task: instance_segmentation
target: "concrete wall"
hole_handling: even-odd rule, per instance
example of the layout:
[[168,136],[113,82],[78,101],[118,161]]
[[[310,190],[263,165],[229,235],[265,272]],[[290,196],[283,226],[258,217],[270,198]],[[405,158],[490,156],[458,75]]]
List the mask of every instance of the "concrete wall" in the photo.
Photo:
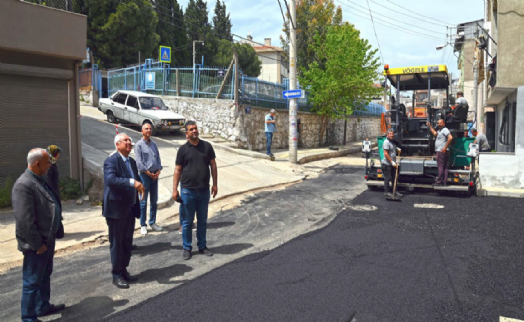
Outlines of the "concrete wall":
[[[524,86],[519,86],[517,94],[516,128],[515,139],[515,153],[481,153],[479,159],[479,171],[482,188],[488,188],[493,187],[497,188],[520,189],[524,188],[524,128],[518,125],[524,124]],[[497,125],[500,121],[497,114]]]
[[502,1],[498,1],[497,24],[498,33],[497,64],[497,87],[516,87],[524,84],[524,73],[520,72],[524,66],[524,62],[522,59],[522,53],[524,49],[524,35],[521,30],[524,30],[524,1],[520,0],[506,0]]
[[2,0],[0,3],[0,48],[70,59],[81,60],[85,58],[86,52],[87,22],[88,17],[64,11],[41,6],[15,0]]
[[[183,115],[189,119],[196,121],[202,133],[208,133],[226,139],[242,148],[258,151],[265,151],[266,141],[264,128],[265,117],[271,109],[250,106],[246,111],[246,106],[240,105],[238,110],[231,100],[196,99],[168,96],[163,97],[167,106],[174,111]],[[301,132],[299,138],[299,147],[312,148],[328,144],[339,145],[343,143],[344,129],[344,120],[331,120],[327,132],[323,137],[322,143],[319,141],[320,117],[313,113],[299,112],[297,117],[301,122]],[[380,117],[348,117],[346,136],[346,142],[362,140],[367,137],[374,137],[380,134]],[[288,148],[289,139],[289,123],[287,110],[276,110],[276,123],[277,131],[274,135],[272,148],[277,149]]]

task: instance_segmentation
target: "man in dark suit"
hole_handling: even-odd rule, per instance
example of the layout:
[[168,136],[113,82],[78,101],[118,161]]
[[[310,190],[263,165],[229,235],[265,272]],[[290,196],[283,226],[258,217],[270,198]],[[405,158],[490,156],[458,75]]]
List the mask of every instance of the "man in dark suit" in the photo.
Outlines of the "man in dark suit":
[[114,141],[117,151],[106,159],[104,163],[104,192],[103,215],[106,219],[109,231],[110,250],[112,266],[113,284],[119,288],[125,289],[129,288],[128,282],[132,282],[138,279],[134,276],[130,275],[127,269],[130,262],[134,229],[135,225],[135,218],[140,218],[140,195],[143,199],[144,193],[144,187],[139,176],[135,160],[129,157],[132,147],[132,142],[128,135],[122,133],[117,135]]
[[22,321],[39,321],[37,317],[45,316],[65,309],[65,304],[56,305],[50,304],[50,278],[53,268],[53,261],[56,235],[62,222],[60,195],[46,184],[44,177],[51,165],[50,158],[46,150],[38,148],[30,151],[27,157],[28,168],[17,180],[12,191],[12,199],[13,209],[16,221],[16,237],[18,244],[18,249],[24,254],[23,267],[23,282],[21,306],[21,315]]

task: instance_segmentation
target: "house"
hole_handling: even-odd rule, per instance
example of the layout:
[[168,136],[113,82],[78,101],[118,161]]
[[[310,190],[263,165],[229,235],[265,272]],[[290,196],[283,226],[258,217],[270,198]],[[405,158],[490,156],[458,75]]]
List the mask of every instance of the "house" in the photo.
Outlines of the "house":
[[249,39],[243,43],[248,43],[252,46],[261,62],[261,73],[259,77],[260,80],[282,84],[285,78],[288,78],[289,70],[288,62],[285,57],[283,48],[274,46],[271,45],[271,38],[264,38],[264,45],[254,41],[252,36],[248,34],[247,39]]
[[[524,176],[522,172],[524,165],[524,74],[520,71],[524,68],[524,62],[521,58],[524,51],[524,42],[522,42],[522,31],[524,27],[524,1],[485,0],[485,22],[483,26],[483,30],[479,35],[476,55],[488,66],[484,72],[486,80],[479,92],[483,93],[483,107],[480,114],[480,121],[484,126],[484,130],[488,138],[492,137],[491,147],[496,153],[481,153],[479,159],[482,188],[493,189],[503,188],[516,189],[524,189]],[[479,54],[485,52],[484,58]]]
[[53,144],[60,146],[62,151],[58,165],[61,176],[69,176],[76,179],[82,179],[82,164],[80,118],[80,105],[78,91],[78,69],[86,54],[87,20],[86,16],[68,12],[69,1],[56,2],[54,8],[18,0],[1,0],[0,5],[0,176],[0,187],[7,178],[17,179],[27,166],[26,157],[30,149],[37,147],[44,148]]

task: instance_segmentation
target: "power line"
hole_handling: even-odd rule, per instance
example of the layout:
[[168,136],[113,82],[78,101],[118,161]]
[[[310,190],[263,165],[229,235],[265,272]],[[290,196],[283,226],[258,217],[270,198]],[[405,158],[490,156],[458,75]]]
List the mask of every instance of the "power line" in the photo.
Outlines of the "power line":
[[[433,40],[444,41],[446,41],[442,39],[434,36],[428,36],[424,34],[421,34],[417,32],[407,29],[399,27],[396,27],[396,25],[391,25],[387,25],[383,23],[375,22],[375,24],[377,24],[385,26],[402,32],[429,39]],[[345,10],[342,10],[347,13],[361,18],[366,20],[371,21],[369,17],[364,17],[358,14],[349,12]],[[387,22],[390,24],[393,24],[391,23]]]
[[378,37],[376,31],[375,24],[374,26],[373,16],[369,7],[369,0],[367,0],[369,10],[371,18],[372,24],[373,24],[373,28],[377,42],[379,49],[382,60],[383,65],[384,63],[384,58],[381,49]]
[[[413,11],[398,4],[394,3],[390,0],[385,0],[388,2],[403,9],[416,14],[423,17],[427,18],[443,23],[447,25],[454,25],[431,17],[423,15],[419,13]],[[382,6],[386,8],[388,7]],[[371,1],[376,1],[374,0],[373,0]]]
[[[366,11],[370,10],[369,11],[376,14],[377,15],[381,15],[388,19],[398,22],[402,23],[403,25],[407,25],[421,29],[436,34],[440,35],[444,35],[444,33],[437,31],[428,29],[421,27],[418,25],[410,24],[400,20],[395,19],[372,10],[371,10],[368,5],[368,9],[350,0],[346,0],[362,8]],[[361,9],[356,8],[346,3],[344,3],[339,0],[336,0],[340,3],[343,4],[343,5],[363,13],[365,12]],[[379,18],[375,18],[378,20],[384,21],[384,22],[392,24],[394,24],[386,20]],[[423,34],[429,36],[435,36],[433,35]],[[398,26],[402,28],[404,27],[402,26]]]

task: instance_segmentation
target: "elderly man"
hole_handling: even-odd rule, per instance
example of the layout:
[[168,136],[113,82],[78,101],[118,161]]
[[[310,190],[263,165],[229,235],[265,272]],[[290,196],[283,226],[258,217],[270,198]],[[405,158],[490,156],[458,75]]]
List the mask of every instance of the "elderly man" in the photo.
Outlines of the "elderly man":
[[18,244],[18,249],[24,254],[23,267],[23,281],[21,307],[21,315],[22,321],[39,321],[37,317],[45,316],[65,309],[65,304],[56,305],[50,304],[50,277],[52,273],[56,234],[61,224],[62,218],[61,203],[58,192],[54,191],[45,181],[44,177],[51,166],[50,158],[48,153],[45,149],[36,148],[29,152],[27,158],[28,168],[17,180],[12,191],[12,199],[13,209],[16,221],[16,237]]
[[155,231],[159,232],[164,229],[156,224],[156,220],[158,193],[158,181],[162,168],[160,156],[156,143],[151,140],[152,130],[151,124],[145,123],[142,127],[143,138],[136,143],[135,148],[135,154],[137,166],[141,180],[145,188],[145,193],[144,198],[140,203],[141,213],[140,217],[141,231],[142,236],[148,233],[146,224],[147,214],[147,199],[150,194],[150,215],[149,226]]
[[437,124],[439,129],[437,132],[428,121],[427,123],[428,127],[432,134],[436,137],[435,142],[435,146],[436,158],[438,169],[438,176],[434,185],[440,186],[441,185],[445,186],[447,184],[448,174],[448,163],[449,153],[448,149],[453,139],[453,136],[447,128],[443,119],[439,119]]
[[135,223],[135,218],[140,218],[140,201],[139,194],[144,197],[144,187],[138,174],[137,166],[135,160],[129,157],[132,147],[132,142],[128,135],[122,133],[115,136],[114,143],[118,152],[108,157],[104,163],[104,192],[103,215],[106,219],[109,231],[110,250],[112,267],[113,284],[119,288],[124,289],[130,288],[128,282],[132,282],[138,279],[134,276],[130,275],[127,269],[130,262],[134,229]]

